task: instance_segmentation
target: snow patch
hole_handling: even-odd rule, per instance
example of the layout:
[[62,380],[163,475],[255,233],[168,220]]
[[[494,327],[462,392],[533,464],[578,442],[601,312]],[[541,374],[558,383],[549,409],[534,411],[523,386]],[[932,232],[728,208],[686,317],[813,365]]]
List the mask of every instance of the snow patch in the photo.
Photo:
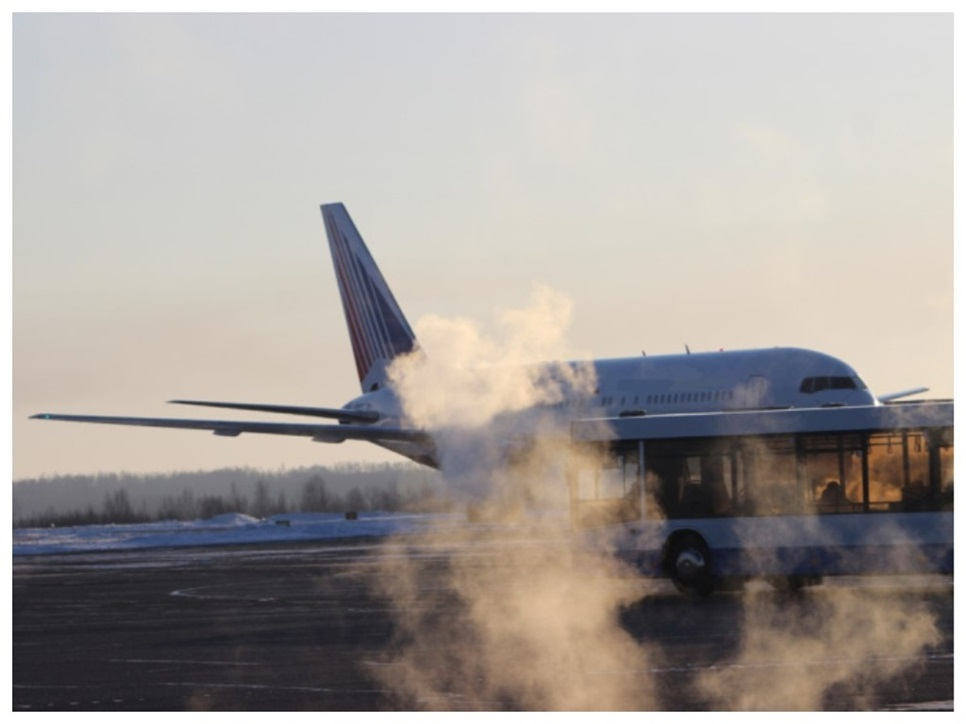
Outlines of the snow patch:
[[150,548],[185,547],[366,537],[382,537],[420,531],[429,525],[456,526],[465,525],[465,516],[459,514],[359,513],[357,520],[347,520],[343,514],[310,513],[284,514],[261,519],[238,513],[220,515],[206,520],[184,521],[167,521],[141,524],[77,526],[58,528],[29,528],[13,529],[13,556]]

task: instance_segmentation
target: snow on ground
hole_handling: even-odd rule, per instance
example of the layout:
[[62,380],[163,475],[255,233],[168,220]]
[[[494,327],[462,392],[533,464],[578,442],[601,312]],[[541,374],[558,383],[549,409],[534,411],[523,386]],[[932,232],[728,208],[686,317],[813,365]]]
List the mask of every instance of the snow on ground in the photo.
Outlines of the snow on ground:
[[206,520],[186,521],[168,521],[141,524],[80,526],[56,528],[23,528],[13,530],[13,555],[26,555],[168,547],[181,547],[311,540],[392,535],[417,532],[429,526],[458,526],[466,523],[465,515],[385,513],[358,513],[358,520],[347,520],[343,514],[302,513],[276,516],[260,519],[241,514],[225,514]]

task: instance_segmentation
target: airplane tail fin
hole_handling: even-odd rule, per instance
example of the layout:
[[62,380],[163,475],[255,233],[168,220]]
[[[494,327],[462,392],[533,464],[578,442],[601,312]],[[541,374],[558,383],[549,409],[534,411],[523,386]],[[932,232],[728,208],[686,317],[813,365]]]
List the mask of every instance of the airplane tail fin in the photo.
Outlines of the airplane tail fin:
[[363,392],[369,392],[383,387],[387,380],[386,370],[390,362],[398,356],[408,354],[418,349],[415,335],[343,204],[322,204],[321,209],[359,377]]

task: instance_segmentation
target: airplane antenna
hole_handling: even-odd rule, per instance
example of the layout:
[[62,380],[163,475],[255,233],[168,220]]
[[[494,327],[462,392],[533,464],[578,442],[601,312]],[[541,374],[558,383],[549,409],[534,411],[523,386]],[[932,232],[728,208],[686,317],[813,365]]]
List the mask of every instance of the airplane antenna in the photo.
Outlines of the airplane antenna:
[[685,344],[686,353],[689,355],[691,354],[691,352],[687,344]]
[[642,356],[646,356],[646,350],[642,350]]

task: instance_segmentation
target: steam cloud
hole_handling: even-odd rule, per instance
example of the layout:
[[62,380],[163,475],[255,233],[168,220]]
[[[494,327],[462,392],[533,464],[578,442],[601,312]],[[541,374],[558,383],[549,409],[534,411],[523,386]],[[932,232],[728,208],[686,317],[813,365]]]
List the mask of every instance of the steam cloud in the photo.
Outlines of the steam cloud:
[[[564,458],[567,429],[561,429],[553,408],[567,400],[590,398],[597,382],[591,363],[548,362],[572,357],[564,337],[572,316],[572,303],[567,297],[545,286],[536,286],[527,309],[501,311],[493,334],[486,334],[473,321],[429,316],[415,326],[426,354],[398,358],[388,371],[410,423],[435,431],[441,469],[451,486],[478,500],[521,498],[520,487],[526,487],[525,499],[556,497],[558,506],[565,504],[560,476],[552,480],[536,469]],[[506,478],[510,461],[513,469],[512,481]]]
[[576,369],[566,364],[556,363],[554,369],[557,374],[549,378],[533,365],[548,360],[566,359],[570,352],[563,337],[572,317],[572,303],[567,297],[547,287],[539,286],[533,291],[530,308],[520,310],[505,310],[499,314],[495,333],[487,336],[476,323],[465,319],[448,319],[433,315],[424,318],[415,326],[423,347],[431,352],[426,357],[412,356],[397,359],[388,372],[402,400],[405,412],[414,425],[432,428],[483,428],[499,415],[560,402],[566,392],[573,390],[591,391],[594,383],[592,367],[586,366]]
[[[618,623],[617,612],[639,594],[608,571],[613,568],[598,555],[575,550],[564,540],[542,545],[501,545],[492,535],[478,530],[457,543],[488,556],[452,556],[442,574],[443,590],[421,584],[425,563],[406,555],[390,558],[379,579],[397,614],[394,656],[391,665],[379,670],[381,680],[403,696],[407,707],[440,710],[629,710],[653,708],[654,682],[640,674],[650,669],[649,656]],[[430,534],[420,544],[440,546],[441,540]]]
[[[429,317],[416,326],[427,356],[399,361],[389,370],[411,423],[442,432],[438,440],[442,472],[452,486],[500,510],[517,512],[515,528],[472,527],[456,541],[452,532],[428,532],[421,540],[398,542],[401,554],[383,556],[378,581],[396,616],[390,658],[376,675],[415,709],[644,710],[661,707],[656,673],[665,654],[659,644],[636,640],[620,623],[620,612],[646,589],[605,550],[576,546],[564,527],[544,528],[520,512],[566,504],[567,485],[560,465],[568,453],[566,432],[553,427],[552,407],[577,391],[589,399],[596,385],[591,365],[560,364],[543,374],[535,361],[569,358],[564,336],[573,309],[568,298],[540,286],[527,309],[502,312],[494,335],[486,335],[472,322]],[[743,594],[742,642],[731,663],[697,672],[693,680],[694,693],[716,710],[815,710],[833,687],[850,692],[857,706],[868,700],[874,687],[903,670],[923,649],[940,641],[933,615],[919,603],[844,589],[822,589],[821,594],[798,600],[761,591]],[[491,432],[512,414],[525,417],[528,428],[542,434],[530,439],[525,454],[516,454]],[[459,548],[463,553],[441,556],[435,567],[401,549],[412,544],[434,550]]]
[[743,636],[739,652],[730,666],[705,671],[697,679],[697,689],[708,698],[715,709],[743,711],[758,710],[822,710],[825,697],[834,687],[857,708],[872,706],[875,686],[908,669],[925,647],[939,644],[940,638],[934,616],[923,603],[854,589],[839,588],[828,591],[826,595],[799,600],[782,597],[745,594],[743,602]]
[[[502,545],[486,528],[475,530],[458,544],[473,550],[499,550],[499,555],[484,559],[457,555],[449,558],[443,581],[450,604],[442,618],[422,599],[426,592],[419,584],[421,565],[404,555],[391,557],[394,565],[379,578],[399,614],[396,658],[382,677],[421,708],[568,710],[646,709],[653,700],[652,683],[625,672],[647,670],[647,654],[618,623],[618,611],[636,597],[624,582],[605,574],[617,565],[597,551],[577,550],[560,529],[539,528],[534,522],[518,524],[521,540],[536,539],[542,543]],[[411,422],[436,430],[442,471],[449,484],[489,506],[490,513],[520,516],[528,508],[565,510],[568,492],[562,467],[568,453],[568,429],[560,430],[558,405],[567,399],[590,399],[597,383],[590,363],[545,363],[574,357],[564,339],[573,308],[568,298],[546,287],[536,287],[527,309],[502,311],[493,334],[485,335],[474,322],[430,317],[416,326],[427,357],[404,359],[389,370]],[[526,434],[517,447],[504,443],[515,433]],[[429,534],[422,544],[439,545],[442,538]]]

